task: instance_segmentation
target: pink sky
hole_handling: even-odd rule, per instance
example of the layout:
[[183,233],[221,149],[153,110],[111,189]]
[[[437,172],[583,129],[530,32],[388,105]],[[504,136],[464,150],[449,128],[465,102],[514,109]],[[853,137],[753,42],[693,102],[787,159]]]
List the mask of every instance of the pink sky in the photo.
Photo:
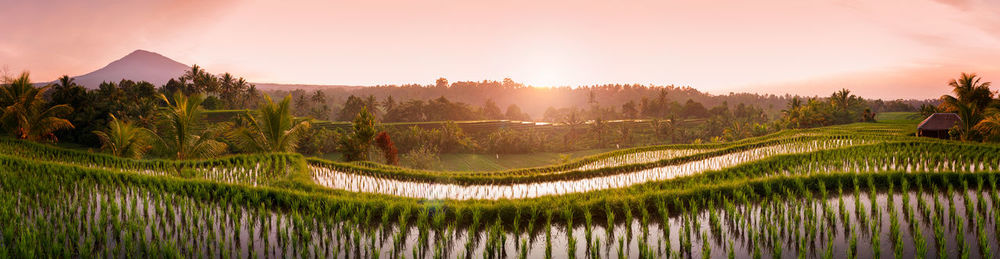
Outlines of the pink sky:
[[365,85],[413,83],[431,84],[438,76],[458,80],[499,80],[506,77],[537,86],[626,83],[687,85],[713,93],[750,92],[826,95],[835,89],[848,88],[867,97],[894,98],[935,98],[949,91],[945,83],[962,72],[977,72],[989,81],[1000,81],[1000,4],[980,0],[778,1],[719,0],[715,1],[290,1],[40,1],[1,0],[0,65],[11,71],[30,70],[36,81],[52,80],[63,74],[80,75],[96,69],[138,48],[153,51],[187,64],[198,63],[214,73],[231,72],[257,82]]

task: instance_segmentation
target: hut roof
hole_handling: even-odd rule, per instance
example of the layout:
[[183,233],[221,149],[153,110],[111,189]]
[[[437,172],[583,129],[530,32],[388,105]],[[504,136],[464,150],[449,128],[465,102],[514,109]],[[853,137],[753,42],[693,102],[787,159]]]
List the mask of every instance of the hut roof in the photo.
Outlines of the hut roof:
[[921,130],[947,130],[953,127],[957,122],[961,121],[961,118],[957,114],[953,113],[935,113],[928,117],[919,124],[917,128]]

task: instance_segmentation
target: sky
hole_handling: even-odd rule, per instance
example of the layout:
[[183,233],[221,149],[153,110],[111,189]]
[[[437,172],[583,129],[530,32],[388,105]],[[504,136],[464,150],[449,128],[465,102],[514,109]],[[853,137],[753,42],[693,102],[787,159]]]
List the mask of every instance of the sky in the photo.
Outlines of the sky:
[[42,0],[28,1],[0,0],[0,65],[10,73],[28,70],[36,81],[50,81],[61,75],[84,75],[139,48],[156,52],[186,64],[199,64],[212,73],[230,72],[254,82],[357,85],[420,83],[431,84],[441,76],[453,81],[511,79],[536,86],[571,86],[610,83],[629,83],[688,86],[712,93],[744,92],[811,95],[827,95],[836,89],[847,88],[862,96],[876,98],[935,98],[950,91],[946,82],[964,72],[976,72],[988,81],[1000,81],[1000,1],[972,0],[936,0],[822,1],[818,0],[598,1],[485,1],[454,0],[400,1],[378,0],[354,1],[176,1],[162,0],[108,1]]

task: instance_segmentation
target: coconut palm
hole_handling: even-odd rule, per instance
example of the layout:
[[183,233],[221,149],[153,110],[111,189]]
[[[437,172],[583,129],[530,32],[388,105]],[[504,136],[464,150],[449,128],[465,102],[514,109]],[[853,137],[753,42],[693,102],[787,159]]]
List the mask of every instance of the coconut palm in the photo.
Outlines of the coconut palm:
[[116,156],[132,158],[140,158],[151,148],[150,144],[153,137],[154,133],[148,129],[134,125],[130,122],[120,120],[112,114],[108,127],[105,131],[92,131],[98,137],[102,143],[101,150],[108,152]]
[[982,113],[992,100],[992,93],[989,88],[992,82],[981,82],[981,78],[974,73],[968,74],[963,72],[959,78],[951,80],[948,85],[953,87],[953,92],[956,96],[946,95],[941,96],[942,103],[941,108],[947,112],[953,112],[960,116],[961,121],[958,128],[961,140],[969,140],[973,127],[978,124],[983,117]]
[[833,93],[830,98],[830,102],[833,107],[838,111],[847,112],[850,106],[852,101],[856,96],[851,95],[849,90],[845,89],[841,90]]
[[167,103],[167,107],[163,109],[160,115],[161,132],[157,140],[159,147],[166,155],[179,160],[211,157],[222,153],[226,150],[227,145],[216,140],[222,131],[229,127],[227,123],[216,124],[212,127],[206,126],[203,120],[204,116],[201,104],[205,98],[200,94],[188,96],[175,92],[171,101],[164,94],[160,95],[161,100]]
[[986,113],[987,115],[978,123],[974,127],[974,129],[982,134],[986,139],[1000,137],[1000,109],[994,108],[989,108]]
[[70,114],[73,110],[69,105],[63,104],[50,106],[43,97],[49,86],[36,88],[30,83],[29,75],[26,71],[9,84],[0,88],[0,105],[2,105],[3,114],[0,118],[4,126],[13,136],[31,141],[50,140],[55,140],[54,131],[62,129],[70,129],[74,127],[71,122],[60,117]]
[[953,79],[949,82],[949,86],[953,87],[953,91],[955,94],[955,98],[960,102],[972,105],[977,111],[984,111],[992,100],[992,93],[989,88],[991,86],[991,82],[981,82],[982,77],[978,77],[975,73],[962,73],[959,79]]
[[77,85],[74,80],[74,79],[70,77],[67,75],[62,75],[58,80],[57,87],[65,88],[69,88]]
[[185,79],[191,82],[189,89],[191,93],[195,93],[216,92],[220,85],[219,79],[215,76],[206,72],[203,68],[195,64],[187,71],[182,75],[181,79]]
[[293,152],[298,146],[299,140],[310,126],[309,120],[297,119],[291,115],[291,95],[286,96],[280,103],[274,103],[269,96],[265,95],[263,104],[255,111],[253,116],[249,116],[245,118],[246,125],[232,132],[229,136],[240,149],[251,152]]
[[942,106],[945,107],[945,111],[952,112],[958,115],[961,119],[956,126],[961,140],[969,140],[973,131],[973,127],[981,121],[983,116],[974,103],[969,103],[963,102],[958,99],[948,95],[942,96]]

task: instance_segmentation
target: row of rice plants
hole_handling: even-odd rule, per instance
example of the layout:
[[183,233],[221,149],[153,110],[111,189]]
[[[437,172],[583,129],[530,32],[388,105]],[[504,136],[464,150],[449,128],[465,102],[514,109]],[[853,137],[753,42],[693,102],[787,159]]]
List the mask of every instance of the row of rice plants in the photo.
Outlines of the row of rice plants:
[[623,169],[616,171],[608,169],[602,170],[602,174],[588,178],[566,180],[534,179],[536,182],[508,184],[495,183],[483,184],[467,184],[461,183],[409,181],[392,178],[385,178],[363,172],[343,172],[331,168],[312,165],[309,167],[315,181],[322,186],[354,192],[375,193],[414,198],[467,200],[472,199],[519,199],[587,192],[595,190],[621,188],[653,181],[660,181],[690,175],[698,174],[705,171],[717,170],[782,154],[810,152],[847,146],[864,144],[866,141],[840,140],[824,141],[796,142],[773,146],[768,146],[670,165],[634,171]]

